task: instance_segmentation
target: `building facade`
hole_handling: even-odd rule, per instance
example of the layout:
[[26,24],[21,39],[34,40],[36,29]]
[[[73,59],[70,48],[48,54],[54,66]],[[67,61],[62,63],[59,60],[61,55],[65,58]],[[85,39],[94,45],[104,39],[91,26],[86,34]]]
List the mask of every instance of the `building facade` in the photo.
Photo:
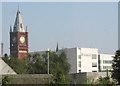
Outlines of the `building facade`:
[[[68,61],[71,66],[70,72],[68,73],[72,74],[76,73],[91,72],[106,72],[108,70],[112,70],[112,64],[113,56],[115,55],[105,54],[99,54],[99,50],[96,48],[66,48],[62,49],[59,49],[57,53],[58,55],[63,51],[65,52],[68,59]],[[41,56],[41,58],[43,54],[47,54],[46,53],[45,51],[38,51],[36,52],[31,52],[31,56],[33,53],[39,53]]]
[[18,59],[23,58],[29,57],[28,56],[28,37],[27,26],[25,31],[23,23],[22,20],[22,19],[19,8],[17,11],[14,27],[12,28],[10,25],[10,55],[13,57],[18,57]]
[[68,48],[64,49],[64,50],[67,56],[69,64],[70,62],[71,68],[70,73],[74,73],[85,72],[98,72],[98,49],[94,48]]
[[105,54],[99,54],[99,52],[97,48],[65,48],[64,50],[67,56],[68,60],[68,62],[69,62],[71,66],[70,73],[74,73],[85,72],[100,72],[110,70],[112,70],[112,64],[113,56],[115,55]]
[[108,69],[108,71],[112,70],[112,63],[113,57],[116,55],[104,54],[99,54],[98,59],[99,57],[99,65],[100,63],[99,67],[99,71],[107,71]]

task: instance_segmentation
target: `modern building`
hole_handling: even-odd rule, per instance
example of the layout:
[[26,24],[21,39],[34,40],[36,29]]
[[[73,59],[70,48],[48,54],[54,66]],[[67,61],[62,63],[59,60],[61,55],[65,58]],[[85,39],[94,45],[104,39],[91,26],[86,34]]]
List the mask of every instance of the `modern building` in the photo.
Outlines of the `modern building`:
[[[69,48],[59,49],[57,53],[58,54],[60,54],[62,50],[63,51],[65,52],[68,59],[68,61],[70,64],[71,65],[70,74],[76,73],[91,72],[103,72],[105,71],[106,73],[106,70],[112,70],[112,64],[113,56],[115,55],[105,54],[99,54],[99,52],[97,48],[81,48],[75,47],[77,48]],[[44,54],[46,54],[46,51],[37,51],[35,52],[31,52],[31,55],[33,55],[33,53],[39,53],[42,58],[43,53]]]
[[98,72],[98,49],[94,48],[68,48],[64,49],[64,50],[67,56],[69,64],[70,62],[71,68],[70,73],[74,73],[85,72]]
[[68,62],[69,62],[71,66],[70,73],[74,73],[85,72],[98,72],[105,71],[110,70],[108,71],[112,70],[112,64],[113,56],[115,55],[105,54],[99,54],[99,52],[97,48],[65,48],[64,50],[67,56],[68,60]]
[[28,57],[28,38],[27,25],[26,27],[26,31],[24,28],[23,21],[22,23],[22,19],[19,8],[17,11],[14,27],[12,28],[10,25],[10,55],[13,57],[18,57],[18,59],[26,57]]
[[99,57],[99,65],[100,63],[99,67],[99,71],[107,71],[108,69],[108,71],[112,70],[112,63],[113,57],[116,55],[104,54],[99,54],[98,59]]

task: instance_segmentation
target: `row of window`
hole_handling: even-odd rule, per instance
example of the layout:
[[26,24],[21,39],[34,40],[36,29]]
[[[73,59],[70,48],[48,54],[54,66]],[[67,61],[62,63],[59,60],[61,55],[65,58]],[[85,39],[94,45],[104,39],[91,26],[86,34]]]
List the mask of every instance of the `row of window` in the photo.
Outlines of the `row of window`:
[[[97,67],[97,62],[93,62],[92,65],[92,67]],[[78,66],[81,67],[81,62],[80,60]]]
[[103,63],[106,64],[112,64],[112,60],[103,60]]
[[[92,72],[98,72],[96,70],[92,70]],[[81,70],[79,70],[79,72],[80,74]]]
[[92,54],[92,59],[97,59],[97,55],[96,54]]
[[112,66],[103,66],[103,69],[112,69]]
[[[103,66],[103,69],[112,69],[112,66]],[[97,67],[97,62],[93,62],[92,65],[92,67]],[[79,65],[80,68],[81,66],[81,62],[80,60],[78,65]]]
[[[97,59],[97,55],[96,54],[92,54],[92,59]],[[78,58],[81,59],[81,55],[78,55]]]

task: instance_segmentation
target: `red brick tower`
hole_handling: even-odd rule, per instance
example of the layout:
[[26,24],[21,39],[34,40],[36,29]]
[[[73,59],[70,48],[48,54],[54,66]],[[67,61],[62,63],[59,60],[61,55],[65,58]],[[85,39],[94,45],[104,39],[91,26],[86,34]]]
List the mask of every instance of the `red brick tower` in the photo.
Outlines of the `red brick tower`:
[[28,57],[28,35],[27,28],[26,26],[26,31],[24,28],[21,15],[20,14],[19,8],[17,11],[15,22],[13,29],[12,28],[10,25],[10,55],[13,57],[17,57],[19,59]]

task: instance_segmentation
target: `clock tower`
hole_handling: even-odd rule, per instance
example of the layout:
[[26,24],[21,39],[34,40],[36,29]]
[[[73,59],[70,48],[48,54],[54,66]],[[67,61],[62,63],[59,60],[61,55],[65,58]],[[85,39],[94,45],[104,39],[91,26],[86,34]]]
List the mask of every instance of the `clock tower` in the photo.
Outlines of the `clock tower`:
[[14,27],[12,28],[10,25],[10,55],[13,57],[17,57],[19,59],[28,57],[28,37],[27,26],[25,30],[24,28],[24,25],[23,24],[21,15],[19,9],[17,11]]

